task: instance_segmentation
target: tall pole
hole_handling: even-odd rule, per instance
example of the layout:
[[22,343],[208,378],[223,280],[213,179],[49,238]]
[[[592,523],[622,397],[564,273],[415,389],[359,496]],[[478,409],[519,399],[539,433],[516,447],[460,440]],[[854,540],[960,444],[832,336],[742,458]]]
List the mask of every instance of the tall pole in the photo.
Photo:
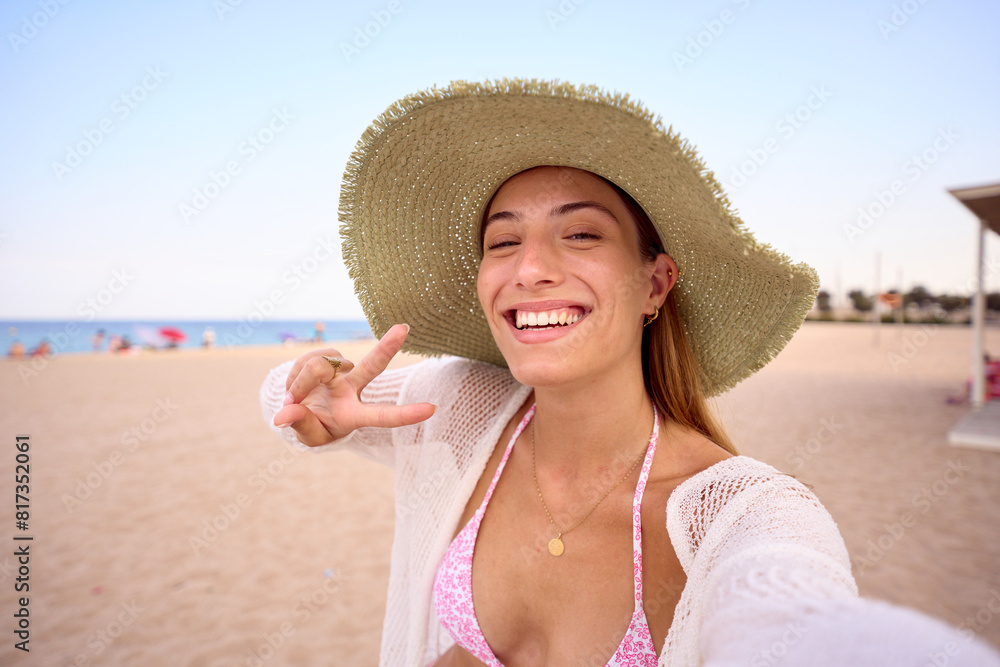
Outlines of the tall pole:
[[[899,297],[899,306],[895,313],[896,323],[899,325],[903,325],[905,320],[905,292],[903,286],[903,269],[900,267],[897,274],[897,281]],[[897,336],[902,336],[902,326],[897,326]]]
[[872,308],[874,324],[874,337],[873,344],[877,347],[879,346],[881,317],[880,310],[880,276],[881,272],[880,265],[880,252],[875,252],[874,288],[873,303]]
[[977,408],[982,407],[985,401],[985,368],[984,357],[985,347],[984,342],[985,306],[983,265],[984,261],[984,245],[986,230],[985,221],[979,220],[976,250],[976,289],[973,312],[973,379],[971,399],[973,407]]

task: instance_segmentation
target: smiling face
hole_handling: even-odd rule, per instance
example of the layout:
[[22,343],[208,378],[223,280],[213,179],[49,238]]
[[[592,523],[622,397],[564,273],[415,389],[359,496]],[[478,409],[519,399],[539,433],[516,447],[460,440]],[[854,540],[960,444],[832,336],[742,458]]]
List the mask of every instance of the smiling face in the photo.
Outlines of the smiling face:
[[535,387],[554,385],[623,369],[640,370],[643,315],[651,314],[661,305],[672,283],[666,276],[668,270],[677,270],[666,255],[659,255],[655,261],[644,261],[639,251],[635,221],[619,195],[606,181],[588,172],[570,168],[538,167],[511,177],[496,193],[486,214],[483,231],[483,257],[478,276],[478,295],[498,346],[517,380]]

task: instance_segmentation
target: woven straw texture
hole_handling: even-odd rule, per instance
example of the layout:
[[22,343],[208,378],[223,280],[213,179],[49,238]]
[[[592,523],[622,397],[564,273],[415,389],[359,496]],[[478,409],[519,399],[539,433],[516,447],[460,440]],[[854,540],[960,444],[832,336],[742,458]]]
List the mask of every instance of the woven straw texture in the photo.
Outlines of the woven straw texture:
[[810,309],[819,285],[815,271],[757,242],[737,218],[717,181],[689,144],[628,96],[606,94],[595,88],[543,81],[504,80],[484,83],[453,82],[449,87],[420,92],[392,104],[363,134],[345,172],[340,205],[344,259],[371,327],[379,338],[396,322],[412,326],[404,350],[431,355],[455,355],[505,366],[477,299],[476,280],[480,258],[478,227],[489,198],[508,177],[532,167],[546,165],[574,167],[596,173],[625,189],[645,209],[682,273],[674,294],[701,371],[704,390],[710,396],[723,392],[765,365],[785,346]]

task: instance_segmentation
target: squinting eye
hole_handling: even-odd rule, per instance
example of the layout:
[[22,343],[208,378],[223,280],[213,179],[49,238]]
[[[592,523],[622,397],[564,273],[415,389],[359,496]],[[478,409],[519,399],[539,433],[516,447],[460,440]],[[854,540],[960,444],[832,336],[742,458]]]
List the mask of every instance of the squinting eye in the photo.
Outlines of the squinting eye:
[[577,232],[570,236],[571,239],[582,240],[599,240],[600,236],[592,233],[586,232]]
[[491,250],[516,245],[516,242],[511,240],[499,240],[491,242],[487,245],[487,249]]

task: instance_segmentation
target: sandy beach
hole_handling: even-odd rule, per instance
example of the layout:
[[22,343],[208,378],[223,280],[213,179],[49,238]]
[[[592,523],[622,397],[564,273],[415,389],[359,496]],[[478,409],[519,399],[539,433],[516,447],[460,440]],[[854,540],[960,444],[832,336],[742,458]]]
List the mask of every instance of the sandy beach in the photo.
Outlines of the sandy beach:
[[[257,391],[268,369],[309,349],[273,347],[162,352],[123,357],[78,355],[54,358],[32,375],[15,361],[0,362],[3,498],[0,511],[6,544],[0,557],[0,602],[4,620],[0,665],[376,665],[393,527],[392,470],[347,454],[304,453],[286,448],[265,426],[258,407]],[[988,610],[991,599],[1000,600],[1000,453],[948,446],[945,434],[970,408],[946,404],[946,396],[960,391],[969,373],[971,332],[963,327],[883,326],[876,346],[871,325],[807,323],[773,364],[715,402],[741,452],[772,464],[810,485],[837,521],[849,549],[862,594],[918,609],[956,625],[973,618],[973,628],[984,640],[1000,646],[1000,615]],[[17,571],[13,537],[30,537],[30,654],[15,650],[12,632]],[[16,530],[13,485],[17,435],[30,435],[30,515],[27,532]],[[346,357],[358,360],[371,343],[349,343],[339,347]],[[1000,331],[989,331],[987,349],[1000,350]]]

